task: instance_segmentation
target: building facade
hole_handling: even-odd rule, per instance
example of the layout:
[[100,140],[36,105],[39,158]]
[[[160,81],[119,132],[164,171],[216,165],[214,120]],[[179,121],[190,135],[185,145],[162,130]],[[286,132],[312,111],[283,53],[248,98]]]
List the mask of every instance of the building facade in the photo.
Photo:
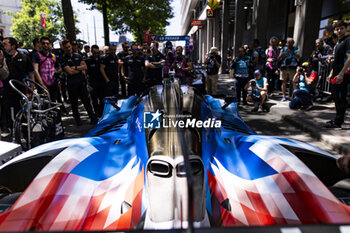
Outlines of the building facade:
[[8,11],[11,12],[16,12],[20,11],[22,7],[21,2],[21,0],[1,0],[0,3],[0,36],[6,37],[11,35],[10,29],[12,25],[11,20],[12,17],[4,12]]
[[[267,47],[271,37],[275,36],[282,40],[288,37],[293,37],[295,41],[303,60],[306,60],[310,55],[314,47],[315,40],[320,37],[327,40],[333,34],[331,25],[335,19],[350,20],[350,0],[243,0],[221,0],[220,5],[214,12],[214,18],[208,18],[206,13],[209,8],[207,5],[208,0],[182,0],[183,15],[182,20],[183,29],[181,33],[191,36],[194,40],[194,47],[193,56],[194,62],[203,63],[204,57],[212,46],[219,48],[223,59],[222,66],[222,73],[227,72],[226,68],[227,62],[225,61],[228,49],[233,48],[235,54],[240,46],[245,44],[249,45],[253,39],[257,38],[263,47]],[[197,19],[202,20],[202,27],[191,26],[191,19]]]

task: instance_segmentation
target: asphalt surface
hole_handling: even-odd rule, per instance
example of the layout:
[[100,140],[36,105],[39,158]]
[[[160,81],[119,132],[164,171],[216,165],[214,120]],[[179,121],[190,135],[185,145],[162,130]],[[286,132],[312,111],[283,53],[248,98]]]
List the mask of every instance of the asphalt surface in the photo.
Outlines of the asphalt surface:
[[248,126],[252,128],[257,134],[268,135],[286,138],[300,140],[311,144],[331,153],[336,155],[339,153],[326,144],[316,139],[309,134],[291,124],[283,119],[278,115],[268,112],[256,113],[252,113],[251,110],[254,106],[250,105],[246,106],[239,107],[239,113],[242,118]]

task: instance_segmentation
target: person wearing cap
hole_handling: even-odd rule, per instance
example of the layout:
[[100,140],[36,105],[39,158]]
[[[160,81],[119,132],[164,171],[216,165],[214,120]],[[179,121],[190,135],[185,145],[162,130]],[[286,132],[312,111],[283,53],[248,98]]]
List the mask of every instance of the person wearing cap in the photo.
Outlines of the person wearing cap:
[[218,49],[216,47],[212,47],[210,50],[209,54],[206,56],[205,63],[207,66],[207,70],[206,89],[208,94],[211,95],[216,95],[218,76],[219,69],[221,65],[221,57],[218,53]]
[[293,86],[294,90],[293,94],[293,98],[289,104],[290,109],[302,109],[309,110],[313,106],[312,102],[312,98],[314,90],[316,86],[318,78],[318,76],[317,72],[312,69],[312,65],[308,62],[304,62],[301,67],[297,67],[297,72],[294,77],[293,80]]
[[261,71],[258,69],[254,71],[254,79],[252,79],[245,85],[244,90],[248,90],[250,86],[252,90],[251,95],[250,95],[246,98],[247,102],[254,103],[254,107],[251,112],[260,112],[264,111],[264,110],[268,112],[269,110],[268,106],[266,104],[268,86],[268,82],[266,78],[262,76]]
[[247,56],[244,47],[240,47],[238,50],[238,54],[233,60],[231,67],[230,73],[230,77],[234,79],[236,92],[237,100],[237,104],[240,104],[241,99],[241,95],[243,99],[243,105],[247,105],[248,104],[246,100],[247,96],[247,90],[244,88],[248,82],[250,77],[250,72],[252,65],[250,57],[251,56]]

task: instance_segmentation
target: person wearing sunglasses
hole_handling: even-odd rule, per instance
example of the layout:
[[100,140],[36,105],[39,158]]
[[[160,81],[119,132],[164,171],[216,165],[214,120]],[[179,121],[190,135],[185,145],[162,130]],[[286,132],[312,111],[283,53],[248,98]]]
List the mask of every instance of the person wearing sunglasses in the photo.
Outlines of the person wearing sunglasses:
[[119,81],[121,86],[122,96],[125,97],[126,97],[126,86],[125,77],[121,75],[121,68],[124,64],[125,57],[129,55],[129,46],[127,42],[123,42],[122,45],[122,51],[117,54],[118,62],[118,69]]
[[57,99],[58,91],[59,91],[57,82],[55,77],[55,73],[60,71],[60,67],[56,57],[51,51],[51,40],[47,37],[41,37],[40,40],[41,46],[41,50],[33,55],[33,64],[36,78],[41,85],[48,90],[50,95],[51,101],[55,102]]
[[95,112],[98,117],[101,117],[102,115],[104,103],[104,79],[100,71],[101,60],[100,57],[100,53],[98,45],[92,45],[91,48],[92,55],[89,56],[86,60],[88,79],[89,84],[92,89],[90,93],[91,98],[93,107]]
[[105,54],[101,56],[101,62],[100,71],[104,79],[106,84],[106,88],[105,95],[106,96],[118,95],[119,86],[118,73],[118,59],[116,55],[116,47],[112,42],[109,47],[108,53]]
[[139,54],[140,50],[137,44],[133,44],[132,47],[132,53],[128,55],[124,58],[124,62],[122,66],[121,67],[121,74],[126,80],[128,84],[128,96],[135,95],[133,94],[140,95],[144,89],[145,76],[144,68],[145,70],[145,61],[143,57]]
[[145,61],[145,65],[147,68],[146,74],[147,80],[149,86],[158,85],[162,84],[162,66],[165,61],[165,56],[158,50],[159,46],[158,42],[152,42],[151,47],[151,52],[147,57]]

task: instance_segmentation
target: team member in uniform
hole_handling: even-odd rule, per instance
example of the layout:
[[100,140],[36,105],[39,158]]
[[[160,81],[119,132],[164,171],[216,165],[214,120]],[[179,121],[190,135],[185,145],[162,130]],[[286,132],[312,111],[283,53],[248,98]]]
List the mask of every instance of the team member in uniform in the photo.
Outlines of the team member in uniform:
[[[125,76],[124,78],[121,74],[121,68],[123,65],[125,57],[129,55],[129,46],[127,42],[123,42],[122,45],[123,51],[122,51],[117,54],[118,62],[118,67],[119,81],[121,86],[122,96],[125,97],[126,97],[126,89]],[[124,68],[125,70],[125,67]]]
[[121,72],[122,76],[127,78],[126,79],[128,84],[128,96],[135,95],[133,94],[140,95],[143,90],[143,85],[140,83],[145,83],[146,79],[144,75],[145,62],[143,57],[139,55],[139,51],[138,47],[135,43],[133,46],[132,44],[132,54],[125,57],[124,62],[124,64],[121,68]]
[[78,98],[80,98],[83,103],[86,110],[91,120],[91,124],[97,124],[97,118],[94,113],[91,106],[86,86],[86,82],[85,75],[82,73],[85,72],[87,68],[86,64],[83,60],[82,56],[77,53],[73,53],[71,44],[68,39],[63,41],[64,50],[64,54],[61,61],[62,68],[67,74],[67,85],[69,98],[73,113],[73,116],[78,126],[82,125],[78,108]]
[[150,86],[162,84],[162,63],[165,62],[165,58],[163,54],[159,52],[158,48],[159,46],[158,42],[153,42],[151,45],[151,52],[147,57],[145,61],[145,65],[147,69],[146,75],[148,84]]
[[106,85],[105,96],[119,95],[118,94],[119,85],[118,76],[118,59],[116,55],[116,46],[114,45],[110,45],[107,53],[101,56],[101,60],[100,71],[105,81]]
[[[6,63],[8,68],[9,74],[8,78],[4,81],[5,95],[4,101],[6,101],[5,105],[7,106],[6,111],[7,124],[8,128],[12,128],[11,112],[10,109],[13,108],[15,114],[20,110],[21,106],[20,104],[21,96],[11,88],[9,84],[9,80],[13,79],[17,80],[21,82],[28,74],[31,80],[35,81],[34,73],[34,69],[31,60],[28,56],[17,51],[17,42],[13,37],[8,37],[3,40],[4,46],[9,55],[6,58]],[[20,89],[23,93],[26,90]]]
[[91,48],[92,55],[88,57],[86,61],[88,72],[88,79],[89,83],[92,88],[92,90],[90,93],[93,106],[95,113],[100,117],[102,114],[104,103],[104,89],[105,85],[104,84],[105,82],[101,74],[100,70],[100,66],[101,62],[99,48],[97,45],[92,45]]

